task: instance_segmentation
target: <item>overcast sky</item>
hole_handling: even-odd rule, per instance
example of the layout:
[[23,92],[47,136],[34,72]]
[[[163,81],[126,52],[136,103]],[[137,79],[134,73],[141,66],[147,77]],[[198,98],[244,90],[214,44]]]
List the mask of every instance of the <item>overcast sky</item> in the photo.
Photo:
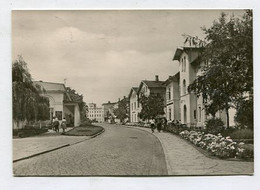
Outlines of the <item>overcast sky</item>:
[[[199,11],[159,11],[154,11],[13,11],[12,16],[12,60],[16,59],[18,55],[22,55],[28,66],[34,80],[38,80],[63,83],[66,77],[66,86],[72,87],[80,94],[84,94],[84,100],[88,103],[93,102],[99,105],[108,101],[116,101],[124,96],[128,96],[131,88],[139,86],[141,79],[153,80],[155,75],[159,75],[160,80],[166,80],[169,75],[174,75],[177,71],[177,62],[173,62],[172,59],[175,51],[178,46],[183,46],[184,39],[181,35],[185,33],[203,38],[204,36],[200,27],[204,26],[208,27],[212,25],[213,20],[217,19],[220,16],[221,10]],[[235,11],[227,11],[229,14],[242,15],[243,11],[239,10]]]

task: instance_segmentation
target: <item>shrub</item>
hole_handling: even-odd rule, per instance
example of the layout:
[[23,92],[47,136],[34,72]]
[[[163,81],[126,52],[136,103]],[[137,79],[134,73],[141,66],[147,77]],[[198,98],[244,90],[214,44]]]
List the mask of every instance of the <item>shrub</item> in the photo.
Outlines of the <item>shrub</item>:
[[249,160],[254,158],[254,148],[253,144],[249,144],[239,143],[239,149],[238,147],[237,157],[242,159]]
[[216,135],[210,134],[205,134],[204,132],[190,131],[186,130],[181,132],[180,131],[180,136],[188,140],[197,146],[207,150],[208,151],[213,155],[222,158],[233,158],[237,157],[245,159],[249,159],[253,158],[254,151],[252,146],[241,143],[234,142],[228,135],[228,137],[224,137],[220,134]]
[[251,129],[253,129],[253,125],[254,121],[253,116],[254,118],[253,99],[251,98],[248,100],[244,100],[240,101],[238,105],[237,106],[237,111],[235,117],[235,121],[239,123],[242,127],[247,127]]
[[45,128],[25,128],[23,129],[14,129],[13,132],[13,136],[17,136],[23,138],[23,137],[27,137],[36,135],[47,132],[49,130]]
[[234,127],[230,127],[221,131],[221,135],[225,137],[230,136],[230,133],[231,135],[234,131],[238,130]]
[[212,118],[206,121],[206,132],[212,134],[216,135],[222,132],[224,128],[224,122],[219,118]]
[[254,135],[253,130],[247,129],[239,129],[241,130],[236,130],[232,133],[230,135],[231,138],[234,139],[253,139],[254,137]]

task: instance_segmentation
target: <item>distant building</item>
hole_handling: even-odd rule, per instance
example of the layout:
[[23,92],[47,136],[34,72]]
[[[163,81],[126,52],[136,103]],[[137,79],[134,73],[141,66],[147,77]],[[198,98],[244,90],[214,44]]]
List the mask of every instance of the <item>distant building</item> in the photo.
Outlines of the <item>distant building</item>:
[[130,122],[137,122],[139,121],[138,114],[140,111],[140,107],[138,101],[138,97],[137,90],[138,92],[138,87],[132,87],[130,91],[129,96],[128,95],[130,102],[129,101],[130,115]]
[[87,115],[88,113],[87,117],[91,120],[94,120],[98,122],[104,122],[104,112],[103,107],[97,107],[95,103],[89,103],[88,106],[88,111]]
[[115,107],[116,109],[118,105],[117,102],[113,102],[113,103],[109,101],[106,103],[104,103],[102,104],[104,116],[104,121],[106,122],[110,122],[108,123],[114,122],[115,117],[114,113]]
[[78,103],[72,101],[70,95],[66,92],[66,88],[64,84],[60,83],[47,82],[39,81],[34,81],[33,83],[40,86],[43,90],[41,95],[48,98],[49,99],[50,107],[50,122],[55,116],[61,123],[61,119],[65,117],[68,124],[68,125],[75,126],[79,126],[80,124],[80,112]]
[[166,101],[165,108],[166,118],[168,121],[179,120],[180,120],[180,98],[179,81],[179,72],[173,76],[171,76],[163,83],[166,87]]
[[[127,122],[129,122],[130,112],[129,104],[130,102],[128,97],[124,96],[123,99],[121,99],[119,98],[117,103],[114,106],[115,109],[120,108],[119,111],[126,115],[125,119],[123,120],[116,116],[118,115],[115,114],[115,110],[114,110],[115,120],[116,123]],[[120,106],[120,105],[122,106],[124,107],[120,107]]]

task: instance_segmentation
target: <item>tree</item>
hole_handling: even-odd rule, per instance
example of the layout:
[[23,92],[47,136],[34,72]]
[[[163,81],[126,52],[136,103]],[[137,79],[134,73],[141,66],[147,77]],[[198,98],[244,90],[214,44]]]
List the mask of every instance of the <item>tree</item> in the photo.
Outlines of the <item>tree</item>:
[[18,59],[13,62],[12,67],[12,87],[13,109],[13,119],[17,122],[24,121],[47,120],[49,117],[49,99],[40,95],[43,90],[45,89],[41,89],[40,86],[33,84],[32,79],[27,67],[27,63],[23,60],[22,56],[18,56]]
[[83,119],[86,118],[86,114],[87,106],[83,99],[84,98],[82,94],[81,95],[76,92],[77,91],[69,87],[66,87],[66,91],[69,95],[71,97],[72,101],[77,102],[79,104],[80,116],[81,120],[85,120]]
[[[202,95],[203,100],[205,104],[206,111],[214,116],[218,110],[225,110],[227,117],[227,127],[229,127],[229,109],[237,104],[238,101],[247,94],[253,94],[253,48],[252,25],[253,18],[251,9],[246,11],[242,18],[238,18],[232,15],[228,20],[226,13],[222,13],[218,21],[214,21],[212,26],[209,29],[203,28],[202,29],[206,35],[205,42],[201,47],[202,52],[200,56],[200,62],[204,63],[201,68],[202,73],[188,88],[190,92],[193,91],[198,95]],[[192,40],[194,38],[186,38],[186,41]]]
[[253,105],[253,99],[252,98],[245,100],[246,99],[242,99],[238,104],[237,107],[237,111],[235,117],[235,121],[239,123],[243,127],[247,127],[251,129],[253,129],[254,120]]
[[129,107],[128,109],[129,104],[129,100],[126,98],[123,99],[119,101],[118,102],[118,109],[117,107],[114,111],[115,116],[122,122],[127,118],[129,117]]
[[156,116],[165,114],[164,109],[164,100],[160,94],[150,94],[147,98],[145,95],[141,94],[141,96],[139,100],[142,107],[140,114],[139,112],[139,117],[144,120],[151,119],[155,119],[156,117]]

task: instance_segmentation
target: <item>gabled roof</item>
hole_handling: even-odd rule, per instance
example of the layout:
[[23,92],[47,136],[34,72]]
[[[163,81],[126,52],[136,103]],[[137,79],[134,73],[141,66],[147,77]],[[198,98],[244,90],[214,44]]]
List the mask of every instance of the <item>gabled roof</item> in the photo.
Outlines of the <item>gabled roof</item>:
[[67,101],[71,101],[71,98],[67,92],[66,89],[65,85],[62,83],[47,82],[39,81],[33,81],[33,83],[39,85],[47,92],[58,92],[65,93],[68,99]]
[[180,72],[178,72],[173,76],[171,76],[162,84],[166,85],[173,81],[176,82],[180,81],[179,80],[180,74]]
[[50,91],[58,91],[65,92],[66,90],[65,85],[61,83],[44,82],[42,82],[44,81],[33,81],[34,84],[37,84],[44,88],[47,92]]
[[142,82],[147,85],[148,88],[160,88],[164,87],[163,84],[164,81],[153,81],[143,80]]
[[133,91],[135,91],[137,94],[138,90],[138,87],[132,87],[128,96],[129,100],[130,99]]
[[141,82],[138,89],[137,93],[139,94],[140,91],[144,83],[149,89],[156,88],[165,88],[164,83],[163,85],[164,81],[152,81],[144,80],[142,81]]
[[179,60],[182,53],[187,50],[192,50],[199,51],[203,48],[197,47],[178,47],[175,52],[173,59],[173,62],[175,60]]

